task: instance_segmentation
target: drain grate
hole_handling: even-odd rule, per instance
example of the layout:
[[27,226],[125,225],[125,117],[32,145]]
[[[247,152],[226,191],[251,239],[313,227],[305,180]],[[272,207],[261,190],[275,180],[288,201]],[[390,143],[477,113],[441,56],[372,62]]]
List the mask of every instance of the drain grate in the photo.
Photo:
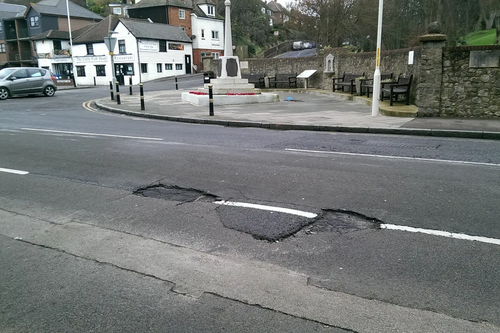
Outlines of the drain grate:
[[375,218],[371,218],[355,212],[342,210],[325,210],[321,217],[311,224],[303,229],[306,234],[313,234],[323,232],[336,232],[342,234],[369,229],[380,229],[381,221]]
[[161,184],[157,184],[136,190],[133,194],[140,196],[152,198],[161,199],[172,201],[176,201],[184,203],[192,202],[200,200],[212,201],[218,198],[216,196],[199,190],[190,188],[184,188],[176,186],[170,186]]

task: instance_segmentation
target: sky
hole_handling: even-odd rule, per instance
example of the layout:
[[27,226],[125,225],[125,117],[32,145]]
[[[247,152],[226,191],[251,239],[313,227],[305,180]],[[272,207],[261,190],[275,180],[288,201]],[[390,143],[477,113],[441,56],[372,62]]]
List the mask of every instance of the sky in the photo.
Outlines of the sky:
[[290,0],[278,0],[276,1],[282,5],[282,6],[286,7],[287,3],[292,1]]

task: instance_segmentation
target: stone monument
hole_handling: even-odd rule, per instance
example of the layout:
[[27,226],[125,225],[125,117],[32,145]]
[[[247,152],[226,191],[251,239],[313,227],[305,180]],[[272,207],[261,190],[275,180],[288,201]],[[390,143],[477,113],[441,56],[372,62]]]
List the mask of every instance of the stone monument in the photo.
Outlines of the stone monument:
[[[254,85],[249,83],[247,79],[242,79],[239,58],[233,55],[233,50],[230,11],[230,0],[225,0],[225,34],[224,55],[219,58],[218,63],[217,78],[211,80],[211,83],[206,83],[203,88],[198,89],[198,92],[204,93],[208,93],[210,85],[215,96],[214,99],[214,104],[236,104],[257,103],[274,102],[279,101],[279,95],[267,93],[263,94],[260,89],[256,89]],[[197,94],[183,93],[182,100],[198,105],[208,105],[208,97]]]

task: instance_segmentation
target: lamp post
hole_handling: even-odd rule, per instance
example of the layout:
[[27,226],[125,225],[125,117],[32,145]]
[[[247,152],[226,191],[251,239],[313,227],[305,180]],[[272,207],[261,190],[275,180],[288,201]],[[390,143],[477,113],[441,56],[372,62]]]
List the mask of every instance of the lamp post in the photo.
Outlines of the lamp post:
[[72,36],[71,25],[69,9],[69,0],[66,0],[67,17],[68,23],[69,36],[70,44],[70,52],[71,64],[71,68],[73,79],[74,87],[77,87],[76,78],[76,74],[73,57],[73,49]]
[[372,108],[372,116],[379,116],[379,100],[381,79],[380,78],[380,56],[381,42],[382,28],[383,6],[383,0],[379,0],[378,24],[377,37],[376,63],[376,68],[375,68],[373,85]]

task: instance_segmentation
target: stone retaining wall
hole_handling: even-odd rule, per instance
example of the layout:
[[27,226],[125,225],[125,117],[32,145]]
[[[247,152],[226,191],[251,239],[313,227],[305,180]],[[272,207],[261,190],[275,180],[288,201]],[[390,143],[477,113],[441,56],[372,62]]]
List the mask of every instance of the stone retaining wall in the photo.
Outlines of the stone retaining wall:
[[[383,51],[381,55],[380,69],[381,73],[393,73],[396,78],[400,74],[414,74],[410,102],[418,106],[418,116],[475,117],[485,118],[500,117],[500,46],[488,46],[474,47],[468,46],[444,47],[446,36],[438,34],[430,34],[421,37],[422,47],[407,49]],[[332,91],[333,86],[332,79],[346,72],[365,73],[369,78],[373,77],[375,66],[375,52],[357,53],[350,53],[344,48],[324,49],[324,54],[312,57],[296,58],[246,59],[240,60],[242,73],[265,73],[268,77],[278,73],[300,73],[305,70],[313,69],[317,71],[309,80],[308,87]],[[207,58],[204,63],[206,70],[213,70],[217,69],[216,61]],[[299,87],[304,87],[304,81],[299,79]]]
[[[443,48],[443,78],[442,82],[440,116],[457,117],[480,117],[485,118],[496,117],[500,117],[500,46],[487,46],[473,47],[469,46],[455,47],[447,47]],[[475,59],[470,60],[475,51],[475,57],[484,54],[492,56],[492,62],[483,62],[475,63]]]

